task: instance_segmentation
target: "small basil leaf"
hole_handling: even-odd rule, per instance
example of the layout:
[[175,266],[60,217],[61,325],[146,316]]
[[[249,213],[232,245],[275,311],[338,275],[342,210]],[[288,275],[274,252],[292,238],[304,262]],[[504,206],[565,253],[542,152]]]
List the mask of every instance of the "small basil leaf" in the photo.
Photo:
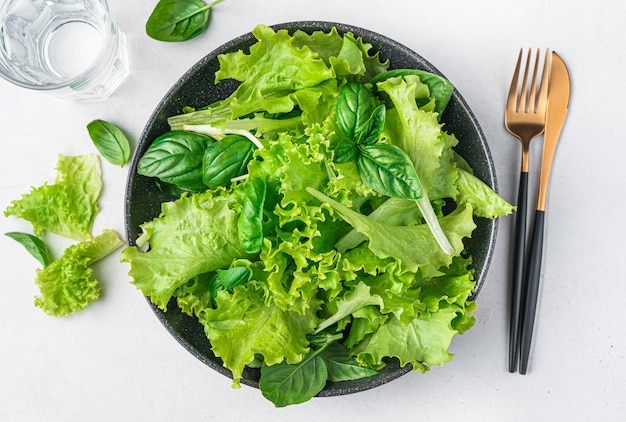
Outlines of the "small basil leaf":
[[259,387],[264,397],[271,401],[277,407],[283,407],[288,405],[302,403],[307,401],[319,393],[325,387],[328,377],[328,370],[324,360],[316,350],[308,353],[300,363],[294,364],[288,364],[284,362],[270,366],[263,363],[261,370],[261,374],[259,382]]
[[130,147],[128,139],[118,127],[106,121],[98,119],[91,122],[86,126],[90,137],[96,147],[100,153],[106,160],[115,165],[123,166],[130,159]]
[[253,254],[260,252],[263,242],[263,211],[266,193],[266,184],[263,178],[255,177],[246,180],[241,189],[236,191],[236,195],[238,199],[242,204],[242,209],[238,219],[238,238],[241,245],[246,253]]
[[234,267],[227,270],[218,270],[215,276],[211,280],[209,288],[211,297],[215,299],[219,291],[226,290],[232,293],[232,290],[237,286],[245,283],[249,280],[250,270],[245,267]]
[[378,373],[377,371],[367,367],[360,366],[355,359],[349,357],[349,351],[345,346],[335,342],[327,347],[322,353],[322,355],[328,369],[328,380],[332,382],[337,382],[354,380],[372,376]]
[[164,182],[173,184],[181,188],[196,191],[203,189],[202,176],[202,166],[205,149],[214,141],[207,136],[185,131],[172,131],[159,136],[151,145],[138,163],[138,173],[150,177],[155,177]]
[[333,161],[334,162],[339,164],[354,161],[356,158],[358,150],[355,142],[351,140],[344,139],[339,141],[337,145],[334,150]]
[[370,118],[366,124],[366,128],[362,134],[362,138],[358,142],[365,145],[370,145],[376,143],[379,139],[383,131],[386,117],[386,109],[384,105],[380,105],[375,109]]
[[341,132],[347,137],[352,140],[357,140],[367,126],[367,123],[372,114],[373,108],[373,102],[372,97],[368,89],[362,84],[355,82],[349,82],[342,87],[337,99],[336,110],[336,116],[337,124]]
[[357,161],[357,168],[363,182],[372,189],[386,196],[414,200],[420,199],[423,195],[422,187],[414,166],[407,154],[395,145],[385,144],[375,144],[373,145],[360,145]]
[[52,260],[48,249],[44,242],[37,237],[26,233],[18,232],[9,232],[4,234],[15,240],[19,243],[35,258],[42,264],[43,268],[47,268]]
[[240,135],[228,135],[221,140],[211,145],[206,149],[203,160],[203,182],[209,189],[214,189],[220,186],[226,186],[231,183],[231,179],[246,174],[248,162],[252,159],[256,146],[249,140],[245,137]]
[[206,4],[203,0],[160,0],[155,7],[147,21],[145,27],[147,35],[156,40],[170,42],[175,42],[184,41],[196,37],[206,29],[209,23],[210,9],[217,4],[224,0],[217,0],[210,4]]

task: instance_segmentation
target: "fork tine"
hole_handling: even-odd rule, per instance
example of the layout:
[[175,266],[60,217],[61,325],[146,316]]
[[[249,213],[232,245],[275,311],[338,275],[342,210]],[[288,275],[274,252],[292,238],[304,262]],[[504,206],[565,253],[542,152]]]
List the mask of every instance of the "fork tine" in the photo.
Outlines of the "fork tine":
[[550,49],[546,49],[546,53],[544,61],[543,71],[541,80],[540,84],[539,97],[537,105],[537,113],[545,113],[547,103],[548,93],[548,85],[550,69],[550,60],[551,56],[550,53]]
[[518,109],[521,113],[527,111],[527,107],[528,91],[527,92],[528,79],[529,67],[531,59],[531,50],[529,50],[526,61],[521,90],[519,96],[519,104]]
[[507,100],[507,109],[512,112],[517,112],[518,87],[519,73],[521,64],[523,49],[520,49],[518,58],[513,76],[510,87]]
[[[540,49],[537,49],[535,60],[534,67],[531,84],[529,92],[529,102],[528,111],[533,113],[537,111],[537,103],[536,99],[537,89],[537,74],[539,66],[540,56]],[[529,51],[529,59],[530,57],[530,49]]]

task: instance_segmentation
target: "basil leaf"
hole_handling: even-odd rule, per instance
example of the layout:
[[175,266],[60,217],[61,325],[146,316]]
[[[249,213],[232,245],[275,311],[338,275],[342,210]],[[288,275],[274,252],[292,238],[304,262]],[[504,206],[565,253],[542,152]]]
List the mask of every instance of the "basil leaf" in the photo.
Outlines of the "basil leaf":
[[155,177],[164,182],[173,184],[184,189],[198,191],[203,188],[202,177],[202,166],[205,149],[213,142],[212,138],[204,135],[183,131],[172,131],[159,136],[147,150],[138,163],[138,173],[150,177]]
[[342,87],[337,99],[336,110],[336,116],[338,127],[343,134],[350,139],[355,141],[362,137],[363,132],[367,129],[367,124],[372,115],[373,109],[373,99],[368,89],[362,84],[355,82],[349,82]]
[[344,139],[339,141],[337,145],[334,150],[333,162],[340,164],[350,162],[355,160],[358,152],[356,144],[354,141]]
[[325,361],[328,371],[328,380],[332,382],[337,382],[353,380],[363,378],[377,374],[377,371],[367,367],[363,367],[358,364],[356,360],[349,357],[349,352],[347,348],[339,343],[333,343],[326,348],[322,353],[322,356]]
[[155,7],[147,21],[145,27],[147,35],[156,40],[170,42],[175,42],[184,41],[196,37],[206,29],[209,23],[210,9],[214,6],[222,2],[224,0],[217,0],[210,4],[206,4],[203,0],[160,0]]
[[165,194],[176,198],[180,198],[184,193],[189,191],[173,184],[164,182],[158,179],[157,178],[156,183],[158,188],[161,192]]
[[214,300],[220,290],[226,290],[232,293],[232,289],[237,286],[245,283],[249,280],[250,270],[245,267],[234,267],[227,270],[218,270],[215,276],[211,280],[209,288],[211,296]]
[[284,362],[270,366],[263,364],[261,368],[261,376],[259,382],[259,387],[264,397],[273,402],[276,407],[284,407],[288,405],[302,403],[309,400],[316,395],[325,387],[328,377],[328,372],[325,361],[319,354],[319,350],[309,352],[300,363],[294,364],[288,364]]
[[26,233],[18,232],[9,232],[4,234],[15,240],[19,243],[35,258],[42,264],[43,268],[47,268],[52,260],[48,248],[42,240],[35,236]]
[[266,191],[266,184],[264,179],[257,177],[247,179],[241,190],[236,191],[237,196],[242,204],[242,210],[238,219],[238,238],[242,247],[246,253],[253,254],[257,253],[261,250],[263,242],[263,209],[265,201]]
[[128,139],[118,127],[106,121],[98,119],[91,122],[86,126],[90,137],[96,147],[102,156],[112,164],[122,166],[127,163],[130,157],[130,147]]
[[357,140],[360,144],[369,145],[376,143],[379,139],[383,131],[385,123],[386,113],[386,109],[384,105],[379,105],[373,112],[369,120],[368,120],[362,133],[362,139]]
[[226,186],[231,183],[231,179],[242,175],[246,173],[248,164],[257,148],[252,142],[245,137],[240,135],[228,135],[221,140],[211,145],[206,149],[204,154],[202,171],[204,184],[210,189],[214,189],[220,186]]
[[359,145],[359,154],[356,161],[359,174],[366,185],[381,194],[392,197],[415,200],[420,199],[423,195],[423,190],[414,166],[407,154],[397,146],[388,144],[376,144],[372,145]]

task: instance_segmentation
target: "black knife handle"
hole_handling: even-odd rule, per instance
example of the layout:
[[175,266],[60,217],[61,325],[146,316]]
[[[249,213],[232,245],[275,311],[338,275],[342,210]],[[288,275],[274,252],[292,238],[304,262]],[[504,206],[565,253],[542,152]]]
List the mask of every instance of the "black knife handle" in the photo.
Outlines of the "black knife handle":
[[517,209],[515,217],[514,240],[512,262],[513,266],[511,285],[509,345],[509,372],[515,372],[517,367],[519,352],[518,344],[519,340],[520,314],[522,297],[524,264],[525,254],[527,218],[528,190],[528,172],[522,171],[520,175],[518,194]]
[[519,372],[524,375],[527,371],[531,344],[536,311],[541,271],[543,248],[545,217],[545,211],[541,210],[536,210],[528,261],[528,270],[523,303],[522,326],[520,342],[520,367]]

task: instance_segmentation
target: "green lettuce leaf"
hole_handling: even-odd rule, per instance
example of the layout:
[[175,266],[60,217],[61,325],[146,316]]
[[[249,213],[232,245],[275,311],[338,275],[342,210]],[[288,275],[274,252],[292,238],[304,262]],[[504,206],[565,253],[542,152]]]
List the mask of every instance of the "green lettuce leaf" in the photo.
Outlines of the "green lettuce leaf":
[[[243,250],[237,237],[237,223],[238,213],[230,207],[236,202],[231,198],[210,192],[191,196],[185,196],[176,201],[164,203],[160,217],[141,226],[143,233],[137,240],[138,247],[128,247],[121,252],[121,261],[130,263],[130,274],[133,284],[161,308],[165,309],[176,289],[198,275],[222,268],[228,268],[235,258],[244,258],[249,257]],[[150,245],[148,252],[140,252],[139,247]]]
[[[444,253],[438,246],[436,241],[425,224],[414,226],[391,226],[371,219],[346,207],[329,197],[309,187],[307,191],[320,200],[326,203],[358,231],[365,235],[369,240],[368,248],[379,258],[387,258],[392,257],[397,259],[403,269],[414,273],[421,267],[430,267],[434,269],[448,265],[452,262],[452,257]],[[452,213],[440,219],[440,223],[452,245],[457,255],[464,249],[463,239],[470,236],[476,226],[472,217],[472,209],[469,204],[464,207],[460,207]]]
[[336,323],[346,317],[367,306],[376,305],[383,307],[384,305],[381,297],[371,294],[369,286],[363,283],[358,283],[354,289],[354,290],[346,292],[342,298],[337,300],[337,311],[335,314],[318,325],[315,332],[319,332]]
[[456,166],[454,162],[452,148],[459,142],[455,137],[442,131],[441,126],[437,119],[437,114],[419,109],[415,101],[415,91],[420,84],[418,76],[410,75],[403,78],[399,77],[388,79],[378,84],[378,89],[389,95],[395,107],[387,112],[386,126],[385,130],[391,142],[404,150],[409,156],[414,164],[420,180],[430,199],[451,198],[456,198],[456,181],[458,177]]
[[471,204],[474,209],[474,214],[480,217],[494,218],[511,214],[516,208],[510,204],[500,196],[493,191],[489,186],[472,174],[464,170],[459,170],[459,177],[457,183],[458,194],[457,201],[462,204],[466,203]]
[[212,306],[211,281],[213,277],[213,273],[204,273],[196,276],[178,288],[175,293],[178,307],[186,314],[190,316],[198,316],[209,307]]
[[290,95],[298,90],[313,87],[329,79],[334,79],[334,72],[307,47],[297,48],[292,45],[292,38],[286,30],[275,31],[269,27],[259,24],[252,32],[258,41],[250,49],[250,53],[246,54],[242,51],[219,56],[220,68],[216,75],[216,83],[223,79],[231,78],[241,82],[240,86],[223,104],[230,106],[231,118],[241,117],[254,112],[263,110],[273,113],[285,113],[291,111],[296,103]]
[[[368,215],[369,218],[383,222],[388,225],[397,226],[409,226],[424,222],[415,201],[398,198],[390,198]],[[354,248],[367,239],[366,236],[353,229],[336,243],[335,247],[341,252]]]
[[321,207],[305,190],[310,186],[321,187],[327,184],[328,176],[324,164],[327,141],[321,132],[314,131],[301,138],[282,134],[277,141],[270,142],[267,148],[257,151],[256,155],[260,160],[253,161],[249,167],[250,178],[263,177],[266,181],[268,194],[266,212],[275,221],[264,223],[265,238],[260,255],[269,289],[268,294],[281,309],[303,313],[308,304],[319,288],[329,291],[337,291],[340,287],[340,277],[336,268],[339,257],[332,247],[337,237],[327,234],[342,232],[345,222],[330,219]]
[[92,278],[93,272],[91,265],[100,259],[110,254],[122,246],[124,242],[114,230],[104,230],[101,234],[89,240],[72,245],[65,249],[63,255],[44,269],[37,269],[36,283],[40,291],[40,295],[35,298],[35,305],[44,310],[47,314],[59,317],[71,314],[83,309],[99,297],[100,289],[98,280]]
[[59,155],[57,166],[57,176],[54,184],[45,184],[39,187],[33,187],[29,193],[22,196],[20,200],[12,201],[11,205],[4,212],[5,216],[13,215],[31,222],[36,236],[40,236],[46,231],[58,234],[72,239],[81,241],[92,238],[92,227],[99,208],[97,202],[102,189],[100,158],[94,154],[71,156]]
[[387,357],[395,357],[399,359],[401,366],[412,364],[415,371],[425,372],[429,370],[430,365],[440,365],[451,360],[452,356],[448,351],[449,346],[453,337],[458,332],[451,328],[451,323],[457,317],[456,309],[449,307],[440,309],[437,313],[427,314],[416,318],[407,325],[402,324],[396,317],[392,316],[372,334],[370,334],[353,348],[352,352],[360,364],[372,367],[379,367],[384,364],[383,359]]
[[307,334],[312,333],[318,321],[315,312],[317,305],[312,303],[305,314],[289,311],[283,311],[274,304],[265,300],[266,289],[259,282],[251,281],[249,283],[235,287],[232,294],[224,290],[219,292],[216,299],[216,309],[207,309],[199,318],[205,329],[206,335],[210,339],[214,353],[224,361],[224,365],[233,372],[233,387],[238,387],[245,366],[255,360],[255,354],[262,355],[265,365],[278,364],[284,360],[288,363],[299,363],[308,351]]
[[351,33],[345,33],[342,37],[334,27],[328,32],[318,31],[308,34],[303,31],[296,31],[293,36],[293,45],[300,47],[306,46],[316,53],[326,64],[334,69],[337,77],[358,76],[363,82],[367,82],[376,74],[386,71],[389,66],[389,60],[381,61],[378,51],[371,55],[372,45],[363,41],[362,37],[356,37]]

